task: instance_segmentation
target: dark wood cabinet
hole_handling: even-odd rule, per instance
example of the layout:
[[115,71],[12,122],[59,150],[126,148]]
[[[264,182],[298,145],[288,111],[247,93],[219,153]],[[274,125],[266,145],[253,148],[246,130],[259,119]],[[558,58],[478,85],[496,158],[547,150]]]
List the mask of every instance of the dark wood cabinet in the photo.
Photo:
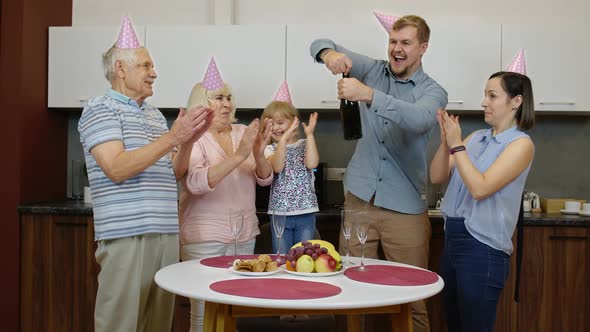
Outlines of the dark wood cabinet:
[[93,331],[93,317],[99,267],[95,262],[92,217],[86,216],[48,215],[22,214],[21,219],[21,320],[21,331]]
[[[32,214],[22,213],[21,217],[20,292],[21,330],[26,332],[47,331],[93,331],[93,318],[99,268],[94,257],[95,247],[92,216],[69,215]],[[523,260],[519,303],[513,302],[516,272],[515,255],[512,256],[511,272],[499,302],[495,332],[590,331],[590,248],[590,227],[526,226],[524,230]],[[442,219],[433,217],[429,270],[438,272],[440,256],[443,248],[444,236]],[[432,332],[446,331],[441,293],[427,300]],[[189,331],[190,305],[187,298],[177,296],[173,332]],[[316,225],[323,238],[338,245],[339,223],[327,217]],[[258,252],[271,243],[261,237],[257,244]]]
[[[499,301],[495,328],[496,332],[590,331],[590,227],[525,226],[519,302],[514,301],[516,277],[516,254],[511,256],[511,271]],[[428,300],[428,308],[432,332],[446,332],[446,324],[444,320],[442,298],[440,293]],[[440,255],[443,248],[444,234],[441,223],[434,222],[430,247],[430,270],[438,272]]]
[[[432,218],[431,223],[432,229],[430,245],[429,270],[439,273],[440,269],[440,257],[442,253],[444,245],[444,224],[442,218]],[[430,325],[432,332],[438,332],[447,331],[446,322],[444,317],[442,293],[439,293],[427,300],[427,307]]]
[[515,326],[515,331],[590,331],[590,227],[525,227],[525,244],[523,248],[522,282],[520,291],[521,299],[518,304],[512,307],[512,314],[516,321]]

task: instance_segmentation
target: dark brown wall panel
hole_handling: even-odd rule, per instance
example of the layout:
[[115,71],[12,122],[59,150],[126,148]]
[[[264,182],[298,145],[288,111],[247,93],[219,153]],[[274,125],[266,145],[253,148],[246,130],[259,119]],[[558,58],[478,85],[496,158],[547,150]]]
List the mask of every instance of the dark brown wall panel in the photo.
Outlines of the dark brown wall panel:
[[0,164],[0,192],[3,196],[0,200],[0,228],[4,237],[0,244],[0,250],[3,254],[2,261],[3,271],[0,275],[0,309],[1,315],[0,322],[3,331],[19,331],[19,243],[20,231],[18,215],[16,209],[19,204],[36,201],[65,199],[67,144],[67,116],[47,111],[47,46],[48,26],[70,26],[72,15],[72,0],[2,0],[0,14],[0,117],[2,124],[0,135],[2,160]]

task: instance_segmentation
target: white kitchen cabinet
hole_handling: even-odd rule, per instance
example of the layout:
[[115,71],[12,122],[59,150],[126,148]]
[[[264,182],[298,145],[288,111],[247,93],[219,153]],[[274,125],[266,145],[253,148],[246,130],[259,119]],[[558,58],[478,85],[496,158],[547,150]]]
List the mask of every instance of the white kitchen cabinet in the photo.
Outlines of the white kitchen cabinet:
[[[89,98],[103,94],[110,85],[104,76],[101,55],[110,48],[117,40],[120,26],[110,27],[49,27],[48,77],[48,108],[80,108],[84,106]],[[137,35],[140,42],[144,42],[145,26],[134,26]]]
[[551,25],[544,21],[537,24],[502,24],[502,68],[508,66],[520,48],[524,48],[527,70],[527,74],[532,81],[535,103],[535,111],[590,111],[590,94],[588,94],[588,79],[590,75],[590,47],[587,36],[590,30],[588,22],[576,23],[551,21]]
[[211,57],[214,57],[223,80],[231,86],[236,108],[263,108],[271,101],[285,76],[285,25],[251,26],[235,26],[186,26],[182,27],[160,26],[146,26],[146,46],[150,51],[155,63],[155,67],[158,77],[154,86],[154,96],[149,99],[150,103],[161,108],[175,108],[186,106],[192,87],[197,83],[202,81]]
[[337,97],[337,82],[342,75],[333,76],[323,64],[316,63],[310,55],[309,47],[312,41],[319,38],[328,38],[340,45],[352,51],[378,59],[387,59],[388,36],[376,19],[374,24],[367,26],[339,25],[287,25],[287,78],[295,106],[299,108],[324,109],[339,109],[339,101]]
[[500,55],[501,45],[501,28],[500,24],[449,22],[430,20],[431,35],[428,49],[423,58],[423,67],[425,72],[439,83],[448,92],[448,110],[456,110],[477,111],[481,110],[481,102],[486,81],[491,74],[501,70],[501,60]]

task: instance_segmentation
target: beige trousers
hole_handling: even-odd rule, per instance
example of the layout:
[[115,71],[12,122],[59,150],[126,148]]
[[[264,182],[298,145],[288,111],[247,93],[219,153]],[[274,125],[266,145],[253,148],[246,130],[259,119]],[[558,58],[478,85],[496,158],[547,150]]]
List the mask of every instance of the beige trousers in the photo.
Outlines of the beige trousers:
[[179,245],[177,234],[147,234],[139,236],[110,240],[99,241],[95,256],[97,261],[101,268],[98,278],[98,289],[95,310],[95,332],[129,332],[133,331],[152,332],[171,331],[174,308],[175,295],[158,287],[154,280],[154,275],[159,269],[178,262]]
[[[345,195],[344,209],[357,211],[364,210],[369,227],[365,248],[365,257],[372,258],[378,258],[378,247],[380,242],[386,260],[408,264],[428,269],[429,243],[431,236],[431,227],[427,212],[417,215],[404,214],[375,206],[371,203],[365,202],[349,192]],[[414,326],[414,332],[430,332],[425,300],[412,303]],[[350,239],[350,256],[361,256],[361,245],[354,230]],[[339,251],[345,253],[346,240],[340,232]],[[352,216],[345,215],[345,219]]]

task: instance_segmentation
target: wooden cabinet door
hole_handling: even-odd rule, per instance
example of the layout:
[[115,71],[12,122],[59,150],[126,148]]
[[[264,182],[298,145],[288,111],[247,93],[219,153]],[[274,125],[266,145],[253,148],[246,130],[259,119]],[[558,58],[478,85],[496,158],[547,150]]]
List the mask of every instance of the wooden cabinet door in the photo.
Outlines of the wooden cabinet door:
[[[436,273],[440,273],[440,258],[442,254],[444,246],[444,220],[442,218],[431,218],[430,220],[432,229],[431,238],[429,245],[430,254],[429,261],[429,265],[428,269]],[[442,292],[441,292],[427,299],[427,307],[431,331],[446,331],[447,329],[443,306],[443,299]]]
[[532,80],[536,110],[561,111],[590,111],[590,98],[587,92],[587,79],[590,75],[590,64],[587,60],[590,56],[590,45],[587,40],[588,22],[562,22],[553,20],[550,25],[546,21],[533,24],[502,24],[502,68],[508,66],[520,48],[524,48],[527,68],[527,74]]
[[516,331],[588,331],[590,327],[590,260],[590,230],[586,227],[527,227],[525,231],[523,258],[521,292],[521,300],[517,307],[517,322]]
[[57,329],[63,331],[92,331],[94,327],[94,309],[97,286],[97,277],[98,267],[94,258],[93,226],[85,217],[75,216],[57,216],[53,216],[53,223],[51,249],[53,262],[51,271],[50,286],[53,291],[53,319]]
[[[50,27],[49,32],[48,69],[48,108],[82,108],[91,97],[103,95],[110,86],[104,75],[102,64],[102,54],[108,50],[116,41],[120,27],[114,26],[110,27]],[[135,26],[135,30],[140,42],[144,42],[145,26]]]
[[22,215],[21,220],[21,331],[33,332],[40,331],[94,331],[94,308],[97,286],[98,266],[94,258],[95,251],[92,218],[87,216],[37,215]]
[[52,261],[52,257],[48,249],[49,243],[51,243],[51,232],[52,226],[49,216],[31,215],[23,215],[21,218],[21,233],[20,272],[20,331],[24,332],[47,331],[53,331],[50,327],[54,326],[52,313],[55,308],[52,304],[53,292],[48,281],[50,274]]

